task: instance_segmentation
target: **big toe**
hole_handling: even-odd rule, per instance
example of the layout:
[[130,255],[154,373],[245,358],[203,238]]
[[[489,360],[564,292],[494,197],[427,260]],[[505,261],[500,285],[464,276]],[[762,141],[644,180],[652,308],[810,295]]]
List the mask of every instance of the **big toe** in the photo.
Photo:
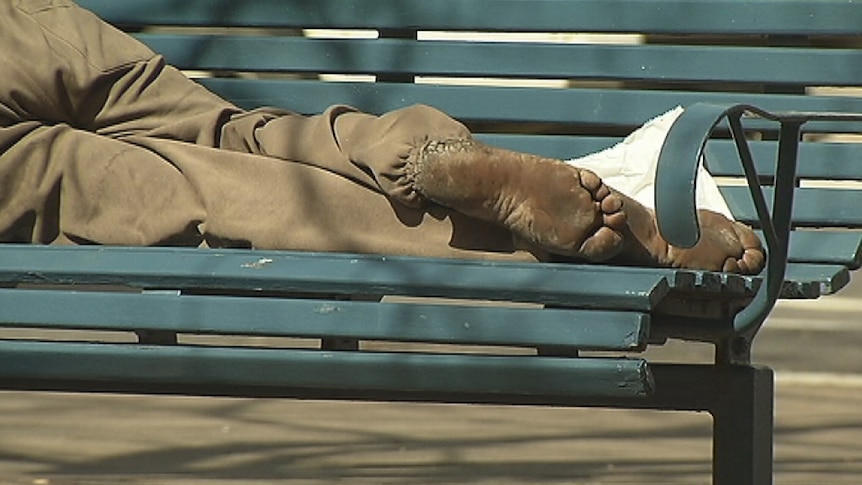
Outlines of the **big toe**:
[[734,222],[734,231],[739,239],[742,249],[742,253],[736,262],[738,269],[736,272],[744,274],[757,274],[764,268],[766,259],[766,254],[761,241],[753,231],[747,226],[738,222]]

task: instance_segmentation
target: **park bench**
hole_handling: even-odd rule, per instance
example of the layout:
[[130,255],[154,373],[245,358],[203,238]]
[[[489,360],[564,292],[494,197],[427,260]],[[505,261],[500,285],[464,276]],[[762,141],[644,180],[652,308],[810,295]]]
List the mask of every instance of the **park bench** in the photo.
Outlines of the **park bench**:
[[[778,298],[812,299],[841,290],[862,260],[862,206],[860,150],[862,96],[847,89],[862,85],[862,4],[826,0],[332,0],[184,0],[80,0],[81,5],[131,33],[212,90],[244,107],[275,106],[310,114],[342,102],[376,114],[415,103],[434,105],[463,121],[485,142],[558,158],[571,158],[611,146],[646,120],[680,104],[686,108],[664,146],[659,168],[657,209],[662,231],[673,242],[690,245],[697,236],[693,198],[695,166],[702,152],[737,218],[758,229],[768,245],[768,267],[761,275],[751,277],[702,271],[579,264],[525,264],[348,254],[178,248],[0,246],[0,389],[635,408],[710,412],[713,417],[713,483],[734,485],[772,483],[773,372],[751,362],[751,343]],[[652,362],[643,352],[670,339],[715,344],[713,363]]]

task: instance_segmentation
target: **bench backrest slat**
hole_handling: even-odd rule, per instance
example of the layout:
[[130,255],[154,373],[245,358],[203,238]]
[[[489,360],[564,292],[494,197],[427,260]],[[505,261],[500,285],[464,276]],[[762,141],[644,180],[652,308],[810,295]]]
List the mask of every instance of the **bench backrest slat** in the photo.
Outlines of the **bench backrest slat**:
[[[853,228],[862,228],[862,213],[859,209],[862,205],[862,192],[854,190],[848,190],[829,188],[801,188],[796,190],[795,201],[792,219],[793,223],[799,226],[815,227],[830,226]],[[738,219],[752,222],[757,219],[754,205],[747,198],[748,189],[744,187],[722,187],[722,191],[732,211]],[[771,200],[771,190],[766,190],[767,200]]]
[[[822,180],[862,181],[862,151],[856,143],[840,143],[819,142],[815,143],[804,143],[800,146],[798,175],[801,179]],[[742,176],[742,169],[734,150],[732,142],[724,140],[713,140],[708,143],[705,154],[710,171],[713,175],[737,177]],[[750,146],[759,174],[765,177],[774,176],[777,147],[774,142],[751,142]]]
[[844,265],[852,269],[858,269],[862,264],[862,235],[858,232],[821,230],[795,231],[791,234],[789,261],[798,262],[812,262]]
[[[862,150],[854,143],[839,143],[819,142],[817,143],[803,143],[800,148],[798,174],[801,179],[855,182],[862,182]],[[545,135],[499,134],[483,134],[478,137],[485,142],[499,146],[522,149],[527,151],[554,158],[568,159],[587,155],[608,148],[621,141],[622,137],[607,136]],[[742,177],[744,174],[732,141],[723,139],[709,141],[706,147],[705,155],[710,172],[716,177]],[[774,176],[777,147],[775,141],[754,141],[749,143],[759,175],[765,180]]]
[[289,3],[277,0],[234,1],[187,0],[181,3],[171,0],[130,1],[118,2],[111,0],[80,0],[80,4],[97,10],[106,18],[124,25],[157,25],[228,26],[399,29],[408,27],[436,30],[471,30],[541,32],[607,32],[622,33],[639,32],[677,34],[808,35],[827,35],[856,34],[862,19],[862,8],[856,3],[843,0],[823,0],[816,2],[796,0],[728,0],[721,2],[690,0],[576,0],[558,1],[508,0],[504,9],[494,0],[477,0],[467,3],[451,0],[406,3],[399,0],[343,0],[336,9],[306,1]]
[[180,68],[198,70],[233,70],[255,72],[364,74],[407,74],[421,76],[469,76],[547,79],[575,79],[680,82],[764,83],[798,85],[862,85],[862,52],[851,49],[828,49],[667,45],[644,45],[638,42],[627,45],[577,44],[576,40],[557,44],[549,42],[486,42],[384,39],[318,39],[302,37],[252,36],[139,34],[138,38]]
[[[610,127],[623,133],[636,127],[653,117],[677,106],[701,102],[721,103],[736,102],[755,105],[772,110],[813,111],[862,111],[862,99],[833,96],[807,97],[745,93],[738,94],[682,91],[589,89],[524,89],[518,87],[391,83],[347,82],[322,83],[308,80],[265,80],[253,81],[241,79],[207,78],[199,81],[214,91],[246,108],[264,105],[284,107],[306,114],[317,113],[335,102],[349,104],[374,113],[384,112],[415,103],[432,104],[458,118],[471,122],[530,123],[558,124],[562,130],[573,131],[572,127],[592,126],[598,129]],[[806,125],[806,132],[862,131],[862,123],[819,122]],[[760,123],[764,129],[776,129],[773,123]]]

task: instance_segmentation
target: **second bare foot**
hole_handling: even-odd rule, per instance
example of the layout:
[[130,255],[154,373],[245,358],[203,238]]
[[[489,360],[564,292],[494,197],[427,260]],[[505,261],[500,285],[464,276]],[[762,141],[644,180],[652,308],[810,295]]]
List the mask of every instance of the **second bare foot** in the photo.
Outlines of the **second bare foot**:
[[705,209],[698,210],[701,237],[693,248],[681,248],[670,245],[661,236],[658,230],[654,211],[623,195],[617,194],[623,201],[623,210],[627,213],[629,231],[626,235],[626,243],[621,258],[639,264],[658,266],[708,270],[745,274],[757,274],[764,268],[766,255],[760,240],[751,228],[739,222],[730,220],[721,214]]

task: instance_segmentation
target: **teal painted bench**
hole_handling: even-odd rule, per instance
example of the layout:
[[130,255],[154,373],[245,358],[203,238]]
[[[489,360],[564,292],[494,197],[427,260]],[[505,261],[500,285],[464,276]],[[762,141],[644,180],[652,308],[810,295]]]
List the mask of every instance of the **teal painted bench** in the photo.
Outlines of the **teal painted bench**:
[[[714,416],[714,484],[770,484],[772,472],[773,371],[750,363],[751,342],[778,298],[815,298],[841,290],[862,260],[862,164],[860,146],[862,94],[835,88],[860,88],[862,4],[824,0],[619,0],[253,1],[81,0],[81,4],[135,35],[211,89],[245,107],[278,106],[309,114],[343,102],[374,113],[418,102],[433,105],[466,122],[485,142],[567,159],[610,146],[646,120],[677,105],[687,106],[663,150],[660,166],[658,212],[663,234],[680,245],[694,241],[693,176],[698,153],[704,152],[737,218],[761,230],[770,252],[767,270],[754,278],[700,271],[564,264],[512,264],[367,255],[162,248],[0,246],[0,385],[2,389],[609,407],[706,411]],[[714,343],[714,364],[650,363],[641,352],[672,339]],[[463,33],[484,35],[484,42],[463,37]]]

